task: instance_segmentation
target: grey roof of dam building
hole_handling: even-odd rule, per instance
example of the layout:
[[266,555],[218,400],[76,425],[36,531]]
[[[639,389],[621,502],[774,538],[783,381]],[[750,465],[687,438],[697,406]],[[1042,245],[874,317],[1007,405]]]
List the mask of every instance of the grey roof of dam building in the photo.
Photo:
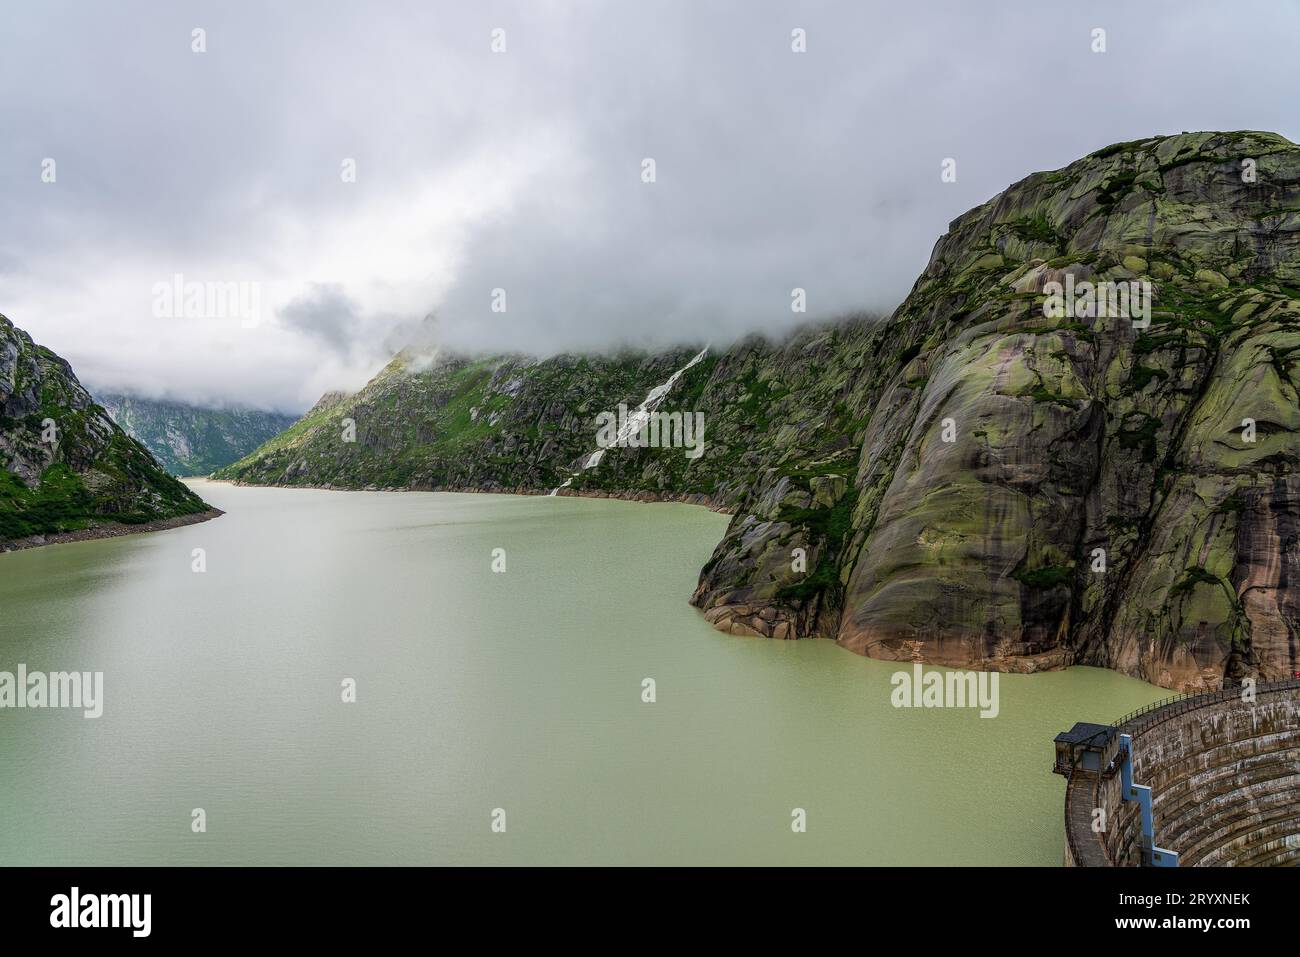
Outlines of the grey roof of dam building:
[[1108,742],[1115,732],[1115,726],[1083,722],[1078,722],[1068,731],[1060,732],[1054,739],[1055,743],[1078,744],[1087,743],[1099,746]]

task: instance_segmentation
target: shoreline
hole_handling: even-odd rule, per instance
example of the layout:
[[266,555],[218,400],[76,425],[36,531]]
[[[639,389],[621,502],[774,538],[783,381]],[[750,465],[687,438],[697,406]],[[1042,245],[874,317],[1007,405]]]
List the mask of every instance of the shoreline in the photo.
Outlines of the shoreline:
[[[441,492],[459,494],[494,494],[539,497],[551,497],[551,491],[524,487],[505,488],[471,487],[349,486],[325,484],[248,483],[234,480],[194,477],[194,480],[230,485],[236,487],[262,488],[305,489],[324,491],[355,492]],[[720,514],[734,514],[734,508],[717,503],[714,499],[702,493],[675,493],[666,495],[647,491],[631,492],[611,492],[604,490],[575,490],[563,487],[555,497],[572,497],[606,499],[646,503],[665,503],[695,505]]]
[[166,530],[197,524],[217,518],[225,514],[221,509],[212,508],[207,511],[178,516],[139,524],[128,524],[117,522],[108,522],[77,531],[32,536],[0,542],[0,555],[11,552],[74,542],[99,540]]
[[[1165,691],[1181,691],[1176,687],[1159,684],[1141,675],[1106,665],[1084,664],[1060,653],[962,661],[939,661],[924,659],[919,662],[927,667],[947,671],[1020,675],[1063,673],[1078,667],[1092,668],[1133,679]],[[828,641],[843,651],[868,660],[910,665],[918,661],[911,656],[897,657],[868,654],[843,644],[834,636],[819,634],[780,637],[751,629],[732,629],[731,611],[737,606],[719,605],[707,610],[687,601],[716,632],[735,637],[749,637],[774,641]],[[249,488],[273,488],[344,492],[443,492],[455,494],[492,494],[549,497],[550,491],[525,488],[422,488],[401,487],[267,484],[239,482],[234,480],[202,478],[197,480]],[[684,504],[707,508],[715,513],[733,515],[735,509],[715,504],[709,497],[698,493],[667,496],[649,492],[609,492],[602,490],[580,491],[562,489],[557,496],[610,499],[634,502]],[[1194,694],[1202,689],[1182,689]]]

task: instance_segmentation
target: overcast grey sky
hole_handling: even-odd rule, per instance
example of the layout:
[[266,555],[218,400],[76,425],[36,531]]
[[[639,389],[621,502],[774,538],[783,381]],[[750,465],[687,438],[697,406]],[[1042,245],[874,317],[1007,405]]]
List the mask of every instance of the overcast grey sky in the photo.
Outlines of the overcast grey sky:
[[[1294,2],[809,2],[306,2],[113,2],[7,4],[0,21],[0,312],[63,355],[90,385],[198,401],[239,402],[299,412],[327,388],[359,388],[421,317],[435,311],[451,347],[538,352],[730,339],[753,329],[778,334],[795,324],[789,290],[806,288],[809,319],[857,309],[889,310],[905,295],[949,221],[1032,171],[1059,167],[1110,142],[1184,130],[1253,128],[1300,135],[1300,10]],[[155,284],[185,281],[260,283],[260,321],[155,314]],[[940,163],[957,159],[957,183],[940,182]],[[806,54],[791,51],[793,29],[806,30]],[[1093,53],[1093,28],[1106,29],[1106,53]],[[645,157],[655,159],[656,182],[641,181]],[[491,311],[496,288],[506,290],[506,312]],[[193,52],[195,27],[206,31],[206,53]],[[505,52],[491,50],[495,28],[505,30]],[[344,182],[343,163],[355,160],[356,182]]]

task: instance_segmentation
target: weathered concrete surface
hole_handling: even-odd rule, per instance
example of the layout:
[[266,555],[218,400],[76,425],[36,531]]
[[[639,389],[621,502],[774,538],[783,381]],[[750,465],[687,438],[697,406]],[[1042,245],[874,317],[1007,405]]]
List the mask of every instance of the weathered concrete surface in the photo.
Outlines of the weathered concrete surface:
[[[1241,866],[1300,864],[1300,680],[1260,686],[1254,702],[1243,702],[1239,690],[1186,698],[1120,726],[1133,737],[1134,782],[1152,787],[1156,843],[1180,854],[1180,866]],[[1067,866],[1137,866],[1141,864],[1140,824],[1137,803],[1121,801],[1119,775],[1101,779],[1088,775],[1084,784],[1073,778],[1067,797]],[[1094,835],[1089,827],[1095,806],[1106,810],[1107,829],[1103,835]],[[1118,744],[1112,744],[1105,761],[1113,758]]]
[[1095,775],[1080,773],[1072,776],[1067,783],[1065,818],[1066,833],[1065,866],[1108,866],[1100,841],[1092,839],[1091,825],[1096,781]]

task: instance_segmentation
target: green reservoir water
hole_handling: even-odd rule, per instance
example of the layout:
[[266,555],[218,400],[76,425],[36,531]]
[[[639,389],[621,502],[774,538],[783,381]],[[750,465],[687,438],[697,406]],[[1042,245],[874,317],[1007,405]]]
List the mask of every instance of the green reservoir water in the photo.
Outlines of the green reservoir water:
[[[214,521],[173,531],[0,555],[0,671],[103,671],[104,716],[88,721],[80,711],[0,709],[0,864],[1060,864],[1063,781],[1050,773],[1053,735],[1076,720],[1108,720],[1167,692],[1096,668],[1000,679],[1000,714],[983,720],[975,710],[897,709],[890,705],[892,663],[862,659],[823,641],[787,642],[730,637],[710,628],[686,600],[728,519],[697,507],[568,498],[259,489],[195,482],[197,491],[229,514]],[[642,703],[642,679],[656,679],[657,702]],[[206,811],[207,833],[191,832],[193,808]],[[791,831],[793,808],[806,810],[807,833]],[[356,703],[341,701],[344,678],[356,679]],[[207,572],[191,571],[194,548],[206,550]],[[506,573],[491,571],[495,548],[505,549]],[[506,833],[490,828],[495,808],[506,811]]]

